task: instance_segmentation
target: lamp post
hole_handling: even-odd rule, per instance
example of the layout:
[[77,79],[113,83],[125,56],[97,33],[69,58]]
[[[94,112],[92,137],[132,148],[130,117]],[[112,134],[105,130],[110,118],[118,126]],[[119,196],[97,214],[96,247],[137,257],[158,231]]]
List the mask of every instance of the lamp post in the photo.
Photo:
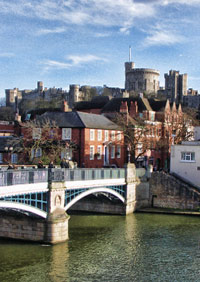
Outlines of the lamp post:
[[[10,146],[11,147],[8,146],[4,147],[4,149],[6,152],[9,158],[9,153],[11,153],[13,149],[13,148],[14,147]],[[11,158],[10,156],[10,160],[11,162]]]
[[130,163],[130,147],[128,145],[127,149],[128,155],[128,163]]

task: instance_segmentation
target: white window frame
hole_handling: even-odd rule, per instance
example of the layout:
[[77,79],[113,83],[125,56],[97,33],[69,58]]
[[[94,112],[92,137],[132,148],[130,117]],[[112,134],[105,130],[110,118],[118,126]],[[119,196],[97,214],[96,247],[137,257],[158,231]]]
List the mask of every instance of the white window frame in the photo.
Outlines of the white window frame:
[[102,130],[98,130],[97,133],[97,140],[100,141],[102,140]]
[[115,131],[111,131],[111,140],[114,141],[115,139]]
[[181,152],[181,162],[195,162],[195,152]]
[[92,144],[90,147],[90,160],[94,160],[94,146]]
[[14,164],[18,162],[18,154],[16,153],[12,153],[11,156],[11,163],[15,163]]
[[105,139],[104,137],[105,141],[109,141],[109,134],[108,130],[105,130]]
[[98,154],[97,158],[99,161],[102,157],[102,147],[103,146],[99,145],[97,147],[97,152],[99,155]]
[[117,133],[117,140],[120,141],[121,139],[121,132],[119,130]]
[[71,128],[62,128],[62,140],[71,140],[72,130]]
[[121,158],[121,146],[119,144],[117,147],[116,155],[117,153],[117,158]]
[[95,139],[95,130],[94,129],[90,129],[90,141],[94,141]]
[[33,140],[34,139],[40,139],[41,137],[41,128],[33,128],[32,133]]
[[114,159],[115,157],[115,146],[113,144],[111,147],[111,159]]

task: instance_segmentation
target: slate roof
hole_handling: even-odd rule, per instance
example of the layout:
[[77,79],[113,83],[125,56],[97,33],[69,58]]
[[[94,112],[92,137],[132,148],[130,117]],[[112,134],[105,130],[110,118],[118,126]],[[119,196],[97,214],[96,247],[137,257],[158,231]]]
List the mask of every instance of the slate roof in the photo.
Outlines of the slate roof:
[[158,111],[163,111],[165,107],[167,101],[165,100],[158,100],[151,98],[150,100],[149,98],[149,103],[152,109],[157,112]]
[[119,126],[104,116],[102,115],[93,114],[81,112],[77,112],[81,120],[85,126],[86,128],[105,129],[119,129]]
[[119,129],[119,127],[114,123],[102,115],[93,114],[89,113],[79,112],[73,111],[75,112],[47,112],[41,116],[37,116],[36,121],[42,123],[46,121],[55,121],[56,125],[62,128],[62,127],[71,128],[84,128],[105,129]]
[[107,96],[97,96],[93,98],[92,101],[83,101],[75,103],[74,109],[78,111],[80,110],[89,109],[100,109],[104,107],[109,101],[109,97]]
[[150,105],[148,101],[149,100],[145,98],[135,97],[130,97],[128,98],[114,98],[111,100],[103,107],[102,112],[119,112],[120,110],[121,102],[127,102],[128,106],[128,109],[130,109],[131,100],[132,101],[134,102],[137,101],[138,109],[139,112],[141,112],[145,110],[149,110],[150,111],[152,110]]

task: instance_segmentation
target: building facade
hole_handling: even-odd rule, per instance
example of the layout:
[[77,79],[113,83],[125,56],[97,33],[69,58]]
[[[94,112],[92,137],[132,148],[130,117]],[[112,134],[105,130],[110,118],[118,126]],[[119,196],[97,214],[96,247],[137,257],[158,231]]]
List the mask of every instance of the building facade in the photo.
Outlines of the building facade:
[[160,75],[159,71],[153,69],[145,68],[135,68],[135,66],[134,62],[126,62],[125,65],[125,90],[129,91],[133,91],[137,93],[144,92],[148,94],[152,93],[156,93],[159,89],[159,75]]
[[165,90],[167,98],[168,99],[172,102],[181,103],[183,102],[183,97],[186,96],[187,96],[187,74],[180,74],[179,71],[171,70],[170,70],[168,75],[167,73],[164,75],[165,79]]
[[200,142],[198,141],[186,141],[179,145],[173,145],[171,148],[170,172],[176,174],[187,181],[188,181],[197,186],[200,187],[199,179],[200,163]]

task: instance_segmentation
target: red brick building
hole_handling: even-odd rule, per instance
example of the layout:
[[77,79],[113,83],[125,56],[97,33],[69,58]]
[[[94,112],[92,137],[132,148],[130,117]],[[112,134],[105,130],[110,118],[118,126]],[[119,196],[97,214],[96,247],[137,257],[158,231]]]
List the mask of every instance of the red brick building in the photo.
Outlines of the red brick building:
[[[55,128],[50,128],[49,137],[52,134],[62,142],[63,149],[59,157],[62,158],[64,157],[77,162],[78,166],[91,167],[115,166],[120,167],[124,167],[124,140],[123,133],[117,125],[105,117],[101,115],[92,114],[73,111],[75,112],[48,112],[36,118],[37,127],[32,129],[32,138],[34,139],[41,138],[44,133],[44,125],[45,121],[54,122]],[[41,158],[46,152],[42,152],[42,148],[37,147],[33,153],[34,157]],[[25,140],[30,138],[30,130],[23,126],[22,131]]]

